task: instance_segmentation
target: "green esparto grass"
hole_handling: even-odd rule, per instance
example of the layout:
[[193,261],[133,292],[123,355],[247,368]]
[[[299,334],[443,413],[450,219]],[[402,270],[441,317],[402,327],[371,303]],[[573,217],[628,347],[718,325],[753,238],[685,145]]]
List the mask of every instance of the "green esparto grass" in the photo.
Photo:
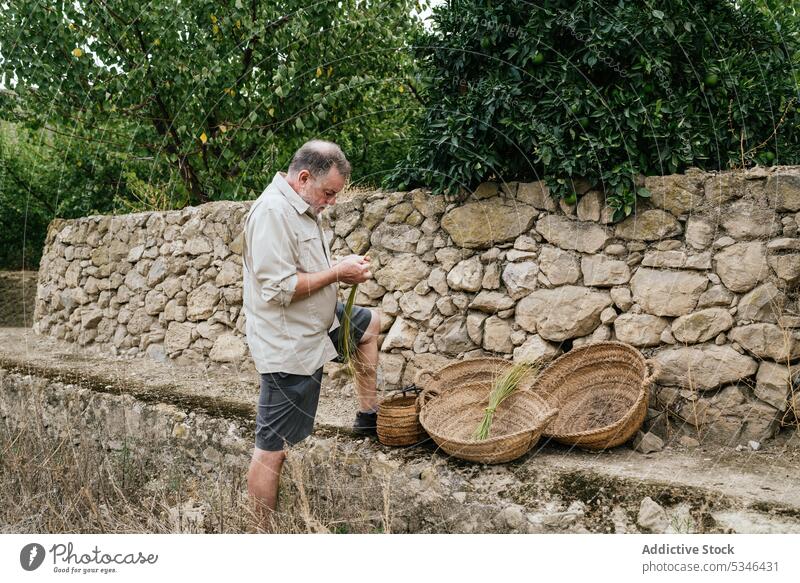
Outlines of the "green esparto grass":
[[354,284],[351,288],[347,301],[344,308],[344,316],[341,325],[342,328],[339,335],[340,352],[346,369],[352,377],[355,373],[353,359],[355,352],[355,347],[353,343],[351,320],[358,284]]
[[494,414],[497,408],[505,399],[516,391],[522,378],[538,369],[540,365],[533,363],[517,363],[495,381],[491,392],[489,396],[489,402],[486,408],[483,419],[474,432],[472,437],[476,440],[484,440],[489,437]]

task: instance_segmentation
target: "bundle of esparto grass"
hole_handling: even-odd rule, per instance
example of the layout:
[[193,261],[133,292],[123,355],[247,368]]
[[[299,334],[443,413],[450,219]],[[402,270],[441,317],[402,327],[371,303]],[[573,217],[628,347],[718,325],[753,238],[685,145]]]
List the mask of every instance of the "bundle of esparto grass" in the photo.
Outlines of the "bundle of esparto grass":
[[491,430],[492,422],[497,407],[520,387],[520,381],[526,376],[539,370],[539,365],[534,363],[516,363],[497,379],[493,385],[483,419],[473,434],[474,439],[479,440],[484,440],[488,438]]
[[355,372],[354,359],[356,348],[353,342],[352,331],[352,313],[357,292],[358,284],[354,284],[351,288],[347,301],[344,307],[343,321],[341,323],[341,328],[339,336],[339,349],[344,364],[349,375],[354,376]]

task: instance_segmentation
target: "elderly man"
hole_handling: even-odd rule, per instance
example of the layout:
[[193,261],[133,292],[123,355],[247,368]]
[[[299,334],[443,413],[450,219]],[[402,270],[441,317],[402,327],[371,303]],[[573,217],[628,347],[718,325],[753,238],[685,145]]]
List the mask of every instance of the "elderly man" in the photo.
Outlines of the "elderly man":
[[[247,341],[261,380],[256,425],[255,447],[248,474],[248,491],[255,499],[263,527],[267,528],[276,505],[280,471],[285,457],[285,447],[296,443],[311,434],[318,403],[323,365],[330,360],[343,361],[339,349],[343,304],[337,301],[337,283],[358,284],[371,278],[368,258],[352,254],[337,262],[331,262],[328,244],[319,222],[319,214],[327,206],[334,204],[350,173],[350,165],[340,148],[331,142],[315,140],[305,144],[295,153],[286,174],[279,172],[253,205],[245,221],[243,258],[244,302]],[[354,360],[359,407],[353,428],[358,433],[373,433],[376,425],[376,374],[378,354],[379,319],[371,310],[355,307],[351,319],[352,345],[357,347]]]

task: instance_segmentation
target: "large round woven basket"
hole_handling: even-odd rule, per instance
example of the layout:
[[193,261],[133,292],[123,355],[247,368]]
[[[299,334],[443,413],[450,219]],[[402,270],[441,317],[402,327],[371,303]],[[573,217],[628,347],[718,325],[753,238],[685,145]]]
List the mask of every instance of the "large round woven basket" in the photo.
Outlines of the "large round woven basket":
[[539,376],[533,391],[547,400],[551,407],[558,408],[558,414],[543,434],[562,443],[595,450],[611,448],[624,443],[634,436],[646,417],[648,403],[649,387],[659,373],[656,361],[648,360],[634,347],[620,342],[603,342],[576,348],[558,358]]
[[[469,359],[451,363],[435,371],[421,371],[416,378],[416,384],[426,390],[430,390],[429,397],[443,393],[449,389],[470,383],[488,381],[493,382],[500,377],[512,367],[514,363],[508,360],[490,357]],[[519,383],[519,389],[529,389],[534,385],[535,376],[539,373],[538,368],[521,379]]]
[[529,391],[519,389],[503,401],[494,413],[490,436],[484,440],[476,440],[471,436],[482,420],[493,384],[490,380],[458,386],[458,390],[441,392],[436,398],[425,403],[420,412],[420,423],[441,449],[452,456],[469,461],[491,464],[511,461],[523,455],[535,445],[545,427],[557,413],[545,400]]
[[417,444],[427,439],[427,435],[419,422],[419,411],[417,403],[417,394],[397,393],[381,400],[377,418],[377,435],[380,443],[390,446],[405,446]]

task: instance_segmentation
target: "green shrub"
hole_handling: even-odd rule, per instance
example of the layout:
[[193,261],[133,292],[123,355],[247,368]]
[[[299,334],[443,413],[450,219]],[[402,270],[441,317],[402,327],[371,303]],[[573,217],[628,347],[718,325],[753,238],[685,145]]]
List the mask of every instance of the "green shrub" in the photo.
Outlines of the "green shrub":
[[421,41],[418,52],[426,71],[426,108],[410,154],[387,181],[393,186],[427,185],[463,199],[470,188],[485,180],[535,180],[543,177],[557,197],[571,197],[571,177],[583,177],[604,188],[619,220],[635,207],[636,174],[657,175],[679,172],[690,166],[714,169],[800,161],[795,65],[798,51],[798,24],[792,10],[768,11],[766,2],[712,0],[653,2],[572,0],[530,1],[454,0],[434,11],[434,30]]

